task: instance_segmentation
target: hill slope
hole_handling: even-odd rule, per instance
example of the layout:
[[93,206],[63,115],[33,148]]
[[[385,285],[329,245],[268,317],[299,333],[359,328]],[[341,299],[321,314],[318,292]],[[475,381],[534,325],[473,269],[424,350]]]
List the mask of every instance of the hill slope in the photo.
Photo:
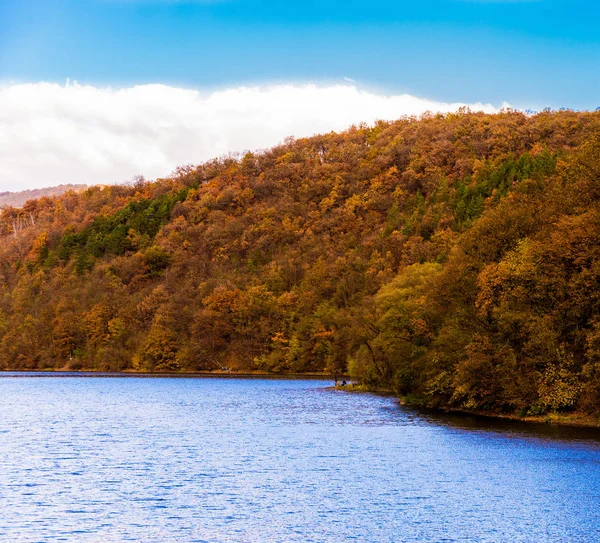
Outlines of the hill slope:
[[262,153],[212,161],[167,179],[130,186],[113,186],[31,202],[22,209],[7,209],[0,218],[0,367],[7,369],[62,368],[163,371],[227,368],[290,371],[348,370],[367,384],[414,395],[432,404],[462,408],[538,414],[554,410],[600,411],[600,114],[563,111],[527,116],[517,112],[489,115],[466,112],[386,123],[293,141]]
[[87,189],[87,185],[80,184],[76,185],[68,184],[51,187],[13,192],[8,191],[0,192],[0,208],[9,207],[22,207],[27,201],[44,197],[58,196],[69,191],[81,191]]

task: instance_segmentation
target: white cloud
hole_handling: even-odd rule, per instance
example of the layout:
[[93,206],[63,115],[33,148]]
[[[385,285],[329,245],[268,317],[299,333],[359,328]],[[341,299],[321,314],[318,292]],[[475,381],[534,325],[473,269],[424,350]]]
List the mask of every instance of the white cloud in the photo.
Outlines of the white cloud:
[[[73,84],[34,83],[0,86],[0,190],[17,190],[67,183],[119,183],[138,174],[151,178],[167,175],[178,165],[197,163],[226,153],[270,147],[280,142],[287,136],[301,137],[334,130],[342,130],[354,123],[397,118],[403,115],[417,115],[427,111],[451,112],[466,104],[437,102],[406,95],[387,96],[361,90],[352,85],[285,85],[261,87],[238,87],[209,92],[159,85],[144,85],[119,89]],[[494,106],[477,103],[468,105],[471,109],[489,112],[498,111]]]

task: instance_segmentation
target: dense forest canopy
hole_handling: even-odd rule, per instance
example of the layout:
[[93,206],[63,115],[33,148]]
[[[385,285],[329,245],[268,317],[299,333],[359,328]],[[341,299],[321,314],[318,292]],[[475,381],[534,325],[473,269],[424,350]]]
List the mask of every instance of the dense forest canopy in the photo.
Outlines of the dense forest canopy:
[[408,118],[297,140],[290,139],[276,148],[180,169],[169,179],[89,189],[30,201],[21,208],[4,209],[0,218],[0,368],[172,371],[228,369],[282,372],[347,371],[365,383],[416,396],[433,405],[534,414],[554,410],[600,412],[600,113],[545,112],[530,116],[513,110],[494,115],[463,111],[453,114]]

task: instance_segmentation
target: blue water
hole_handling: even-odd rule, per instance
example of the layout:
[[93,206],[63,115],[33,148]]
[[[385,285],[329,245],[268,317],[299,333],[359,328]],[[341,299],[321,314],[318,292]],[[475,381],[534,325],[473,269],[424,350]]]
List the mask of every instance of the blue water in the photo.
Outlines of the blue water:
[[600,542],[600,433],[539,427],[425,413],[399,407],[393,398],[337,392],[326,388],[330,383],[319,381],[236,379],[99,378],[0,378],[0,541],[13,542],[233,542],[238,543],[343,542]]

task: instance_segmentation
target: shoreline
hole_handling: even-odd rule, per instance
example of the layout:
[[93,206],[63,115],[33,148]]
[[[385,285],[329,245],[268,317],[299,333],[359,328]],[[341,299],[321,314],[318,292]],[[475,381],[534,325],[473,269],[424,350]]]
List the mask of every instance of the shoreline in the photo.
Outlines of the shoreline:
[[473,416],[493,420],[518,422],[532,424],[578,428],[600,429],[600,416],[593,416],[582,413],[572,413],[568,414],[550,413],[542,415],[520,416],[515,414],[446,407],[435,407],[427,404],[426,402],[399,396],[389,389],[372,388],[361,385],[350,384],[344,387],[338,386],[331,388],[350,393],[368,393],[386,396],[394,396],[402,406],[412,408],[425,410],[434,414],[447,415]]
[[[450,408],[445,409],[422,406],[426,408],[449,414],[467,415],[483,418],[533,424],[540,424],[576,428],[583,428],[600,429],[600,418],[580,413],[565,414],[553,413],[548,413],[544,415],[528,416],[522,417],[516,414],[496,413],[485,412],[473,410]],[[404,403],[400,400],[402,405],[417,407],[417,405],[409,402]]]
[[334,375],[319,373],[284,373],[250,372],[201,371],[197,372],[137,372],[133,371],[117,372],[112,372],[77,370],[0,370],[0,378],[58,378],[62,377],[71,378],[229,378],[252,379],[285,379],[334,381]]
[[[241,379],[298,380],[334,381],[334,375],[320,373],[276,373],[247,371],[243,372],[217,371],[177,372],[137,372],[133,371],[117,372],[109,372],[78,370],[0,370],[0,379],[11,378],[146,378],[186,378],[191,379],[214,378]],[[325,388],[348,393],[367,393],[396,398],[400,405],[411,408],[426,410],[434,414],[472,416],[500,421],[509,421],[533,424],[540,424],[576,428],[583,428],[600,429],[600,418],[581,413],[562,414],[556,413],[548,413],[543,415],[527,416],[520,416],[516,414],[470,410],[462,408],[436,407],[429,405],[426,402],[399,396],[389,389],[369,387],[350,382],[346,385],[333,385]],[[351,379],[347,376],[338,376],[338,379]]]

